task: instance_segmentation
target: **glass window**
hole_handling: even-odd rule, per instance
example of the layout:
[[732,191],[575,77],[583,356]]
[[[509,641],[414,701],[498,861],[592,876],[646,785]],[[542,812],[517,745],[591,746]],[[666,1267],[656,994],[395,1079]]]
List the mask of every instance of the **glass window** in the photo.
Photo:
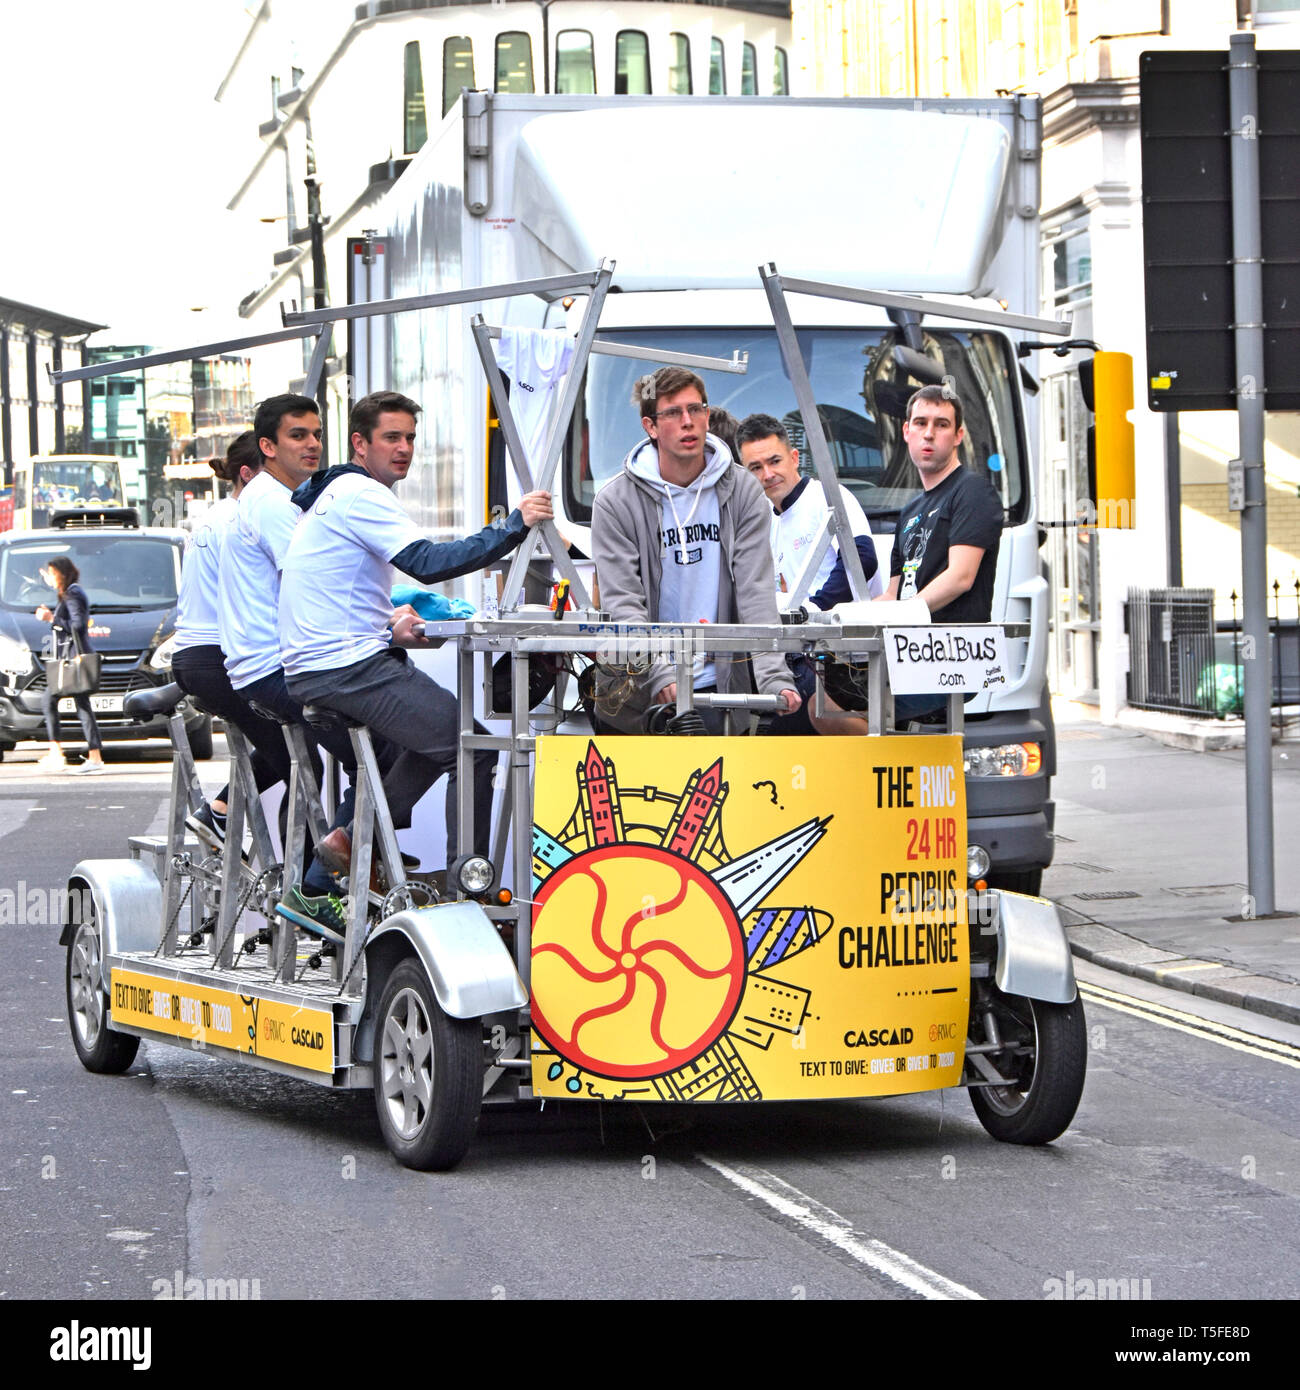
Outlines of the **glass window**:
[[473,49],[471,38],[464,36],[456,36],[445,39],[443,47],[443,98],[442,109],[444,116],[459,96],[462,88],[474,88]]
[[[923,382],[896,361],[897,329],[798,329],[797,338],[810,374],[836,474],[869,515],[887,522],[919,489],[901,426],[906,400]],[[951,379],[965,407],[966,436],[959,448],[963,464],[992,483],[1010,515],[1022,516],[1028,495],[1026,458],[1015,386],[1017,366],[1006,338],[1000,333],[926,327],[923,354],[929,361],[928,379]],[[727,357],[736,349],[749,351],[749,371],[743,378],[703,370],[709,400],[741,418],[760,409],[781,419],[800,454],[801,469],[811,473],[811,454],[805,452],[806,433],[772,328],[621,330],[617,338],[652,348]],[[629,401],[633,382],[646,368],[642,361],[602,356],[591,358],[577,418],[569,437],[565,489],[570,518],[581,520],[600,486],[614,476],[641,431]]]
[[725,69],[724,62],[725,55],[723,42],[715,36],[711,41],[710,58],[709,95],[726,95]]
[[558,33],[556,43],[556,92],[562,94],[594,94],[596,90],[593,37],[588,30],[563,30]]
[[507,31],[497,36],[496,45],[495,91],[500,93],[531,94],[534,90],[533,71],[530,34],[520,31]]
[[788,64],[788,56],[785,50],[776,46],[774,54],[773,95],[789,95]]
[[1049,264],[1046,268],[1052,288],[1053,307],[1092,300],[1090,237],[1086,222],[1068,224],[1058,235],[1058,239],[1048,242]]
[[617,35],[615,94],[644,95],[651,93],[648,39],[645,33],[638,31],[622,31]]
[[741,95],[757,95],[757,63],[756,50],[753,43],[745,42],[742,46],[742,52]]
[[94,610],[121,612],[172,607],[177,601],[182,553],[176,541],[139,534],[126,536],[118,532],[104,532],[16,543],[0,550],[0,607],[22,610],[51,602],[52,593],[39,578],[39,570],[60,554],[71,559],[80,571],[80,582]]
[[670,37],[670,47],[669,90],[671,94],[692,95],[692,82],[690,62],[690,45],[688,36],[681,33],[672,33]]
[[405,44],[404,55],[404,152],[408,155],[416,154],[427,140],[427,125],[420,48],[418,40]]

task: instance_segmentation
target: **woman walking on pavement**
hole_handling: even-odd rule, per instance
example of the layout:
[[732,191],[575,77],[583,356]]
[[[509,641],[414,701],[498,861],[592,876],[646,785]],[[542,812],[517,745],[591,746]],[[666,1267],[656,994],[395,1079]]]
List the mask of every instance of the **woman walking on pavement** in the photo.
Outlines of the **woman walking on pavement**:
[[[79,570],[68,557],[56,556],[41,571],[42,580],[55,590],[59,601],[54,611],[43,605],[34,612],[37,618],[51,623],[55,634],[55,651],[60,654],[73,651],[84,653],[92,650],[88,631],[89,603],[86,593],[78,584]],[[76,774],[99,774],[106,771],[102,756],[102,742],[87,693],[72,695],[87,744],[86,762],[68,767],[58,740],[58,696],[47,687],[43,697],[43,710],[50,750],[36,766],[47,771],[66,771]]]

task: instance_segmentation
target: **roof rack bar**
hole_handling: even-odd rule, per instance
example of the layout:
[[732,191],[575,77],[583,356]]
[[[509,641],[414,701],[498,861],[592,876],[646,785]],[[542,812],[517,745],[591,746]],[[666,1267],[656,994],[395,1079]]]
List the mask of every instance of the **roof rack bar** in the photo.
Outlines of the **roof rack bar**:
[[[854,537],[811,384],[785,297],[792,284],[777,273],[774,262],[758,268],[788,377],[794,389],[815,471],[827,505],[829,522],[836,538],[853,598],[859,602],[869,598],[868,583]],[[829,529],[825,534],[829,545]]]
[[[1071,332],[1071,318],[1051,319],[1014,314],[1004,311],[984,309],[911,295],[871,290],[862,290],[846,286],[782,276],[781,281],[786,293],[800,293],[873,305],[881,307],[903,309],[934,316],[1065,336]],[[775,266],[768,266],[769,271],[775,274]]]
[[267,333],[219,342],[119,359],[73,369],[49,372],[50,380],[56,384],[93,379],[136,369],[182,361],[203,359],[258,346],[314,335],[316,329],[307,327],[294,327]]
[[[591,347],[591,353],[656,362],[663,365],[675,365],[740,374],[747,374],[749,353],[739,349],[734,350],[731,359],[704,355],[678,352],[595,339]],[[488,326],[486,330],[489,338],[500,339],[503,329],[499,326]]]
[[531,294],[545,295],[592,288],[599,272],[590,271],[576,274],[482,286],[474,286],[417,296],[373,301],[318,310],[293,312],[281,309],[284,325],[318,325],[384,314]]

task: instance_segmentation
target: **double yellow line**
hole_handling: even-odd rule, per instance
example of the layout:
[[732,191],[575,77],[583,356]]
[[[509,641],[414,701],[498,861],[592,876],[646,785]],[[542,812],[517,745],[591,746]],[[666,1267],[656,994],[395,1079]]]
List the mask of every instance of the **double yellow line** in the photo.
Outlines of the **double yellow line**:
[[1260,1037],[1229,1025],[1205,1019],[1169,1006],[1132,997],[1093,983],[1081,982],[1078,987],[1083,999],[1195,1036],[1210,1040],[1233,1049],[1300,1069],[1300,1046]]

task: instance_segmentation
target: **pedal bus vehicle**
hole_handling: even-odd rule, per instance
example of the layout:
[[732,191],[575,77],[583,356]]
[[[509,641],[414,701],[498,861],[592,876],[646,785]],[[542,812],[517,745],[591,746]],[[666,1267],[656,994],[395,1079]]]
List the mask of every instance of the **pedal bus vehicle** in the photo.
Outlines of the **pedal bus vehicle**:
[[[129,712],[171,718],[175,754],[167,835],[131,837],[129,859],[81,861],[68,877],[67,996],[74,1048],[89,1070],[116,1073],[132,1063],[140,1038],[197,1049],[341,1090],[372,1089],[384,1143],[411,1168],[450,1168],[467,1153],[482,1105],[547,1099],[692,1103],[875,1097],[965,1086],[984,1128],[1003,1141],[1035,1145],[1059,1136],[1075,1114],[1086,1070],[1086,1034],[1067,941],[1052,903],[967,883],[967,813],[962,742],[965,696],[1008,680],[1008,645],[1028,638],[1024,622],[941,627],[914,605],[867,604],[861,572],[849,575],[858,601],[801,623],[689,625],[612,623],[595,605],[551,521],[540,523],[514,555],[496,613],[426,625],[454,656],[460,720],[459,855],[441,880],[405,873],[367,729],[349,725],[358,772],[345,942],[304,944],[273,908],[297,878],[307,826],[318,839],[328,822],[301,725],[284,727],[292,759],[286,853],[277,855],[239,730],[230,729],[231,791],[224,853],[185,838],[185,816],[202,798],[170,689],[128,697]],[[838,663],[867,693],[867,737],[754,739],[744,733],[774,697],[694,694],[690,671],[698,653],[729,662],[761,650],[806,655],[819,673],[814,708],[824,713],[824,671]],[[541,462],[530,466],[508,398],[496,395],[509,461],[520,489],[551,488],[615,267],[603,262],[595,271],[292,316],[328,341],[327,319],[422,310],[524,295],[588,292],[570,372],[560,390]],[[732,731],[718,736],[611,736],[578,729],[568,704],[589,669],[607,676],[600,699],[618,701],[650,658],[676,663],[678,731],[706,706],[726,711]],[[504,753],[509,772],[498,798],[489,859],[474,855],[471,759],[479,747]],[[785,367],[801,401],[810,401],[808,374],[774,266],[760,272]],[[894,731],[893,694],[940,690],[947,694],[944,732]],[[843,552],[854,552],[816,410],[805,407],[809,446]],[[562,580],[553,610],[520,602],[539,545]],[[475,733],[475,710],[496,709],[494,663],[509,666],[509,723]],[[469,333],[489,383],[497,384],[488,325],[475,315]],[[529,672],[546,661],[555,690],[534,701]],[[659,363],[660,350],[621,343],[615,351]],[[842,294],[842,287],[799,282],[799,293]],[[308,722],[346,722],[309,707]],[[1038,320],[1036,331],[1062,333],[1066,325]]]

